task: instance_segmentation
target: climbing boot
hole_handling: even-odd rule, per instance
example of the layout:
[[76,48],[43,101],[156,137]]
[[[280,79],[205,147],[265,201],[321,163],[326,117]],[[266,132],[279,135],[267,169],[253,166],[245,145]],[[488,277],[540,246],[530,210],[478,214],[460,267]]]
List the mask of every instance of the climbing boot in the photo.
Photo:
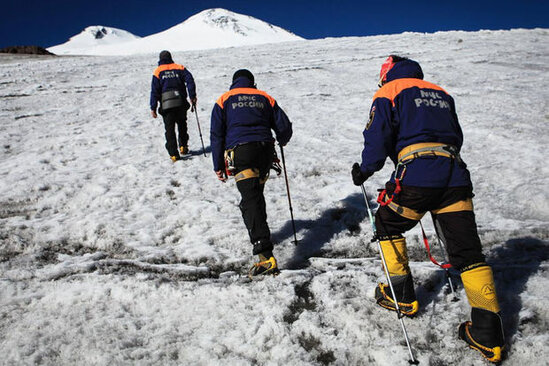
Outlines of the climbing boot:
[[504,336],[500,314],[483,309],[473,308],[471,312],[471,321],[466,321],[459,326],[458,332],[459,338],[463,340],[468,344],[470,348],[474,349],[480,352],[482,356],[492,363],[499,363],[502,359],[502,353],[504,349]]
[[277,262],[275,258],[272,254],[272,252],[268,253],[263,253],[259,254],[259,261],[255,263],[249,270],[248,275],[251,278],[258,276],[271,275],[275,276],[279,274],[280,270],[278,269]]
[[[412,317],[418,312],[419,304],[416,298],[411,274],[404,276],[391,276],[391,282],[397,298],[397,302],[401,313],[407,316]],[[391,292],[390,286],[387,284],[379,283],[375,290],[375,298],[378,305],[388,310],[397,311],[396,305]]]
[[477,263],[462,269],[461,277],[465,291],[472,309],[471,312],[471,321],[464,322],[460,325],[458,330],[459,338],[465,341],[469,347],[478,351],[489,361],[496,363],[500,362],[502,358],[502,353],[504,346],[504,336],[501,318],[499,314],[500,309],[495,288],[495,285],[491,268],[485,263]]
[[[416,314],[419,308],[414,289],[413,280],[409,267],[406,244],[405,238],[400,235],[385,236],[380,238],[380,244],[385,260],[387,268],[396,297],[397,302],[401,313],[408,316],[412,316]],[[384,308],[395,311],[397,310],[389,284],[381,284],[376,287],[375,294],[376,303]]]

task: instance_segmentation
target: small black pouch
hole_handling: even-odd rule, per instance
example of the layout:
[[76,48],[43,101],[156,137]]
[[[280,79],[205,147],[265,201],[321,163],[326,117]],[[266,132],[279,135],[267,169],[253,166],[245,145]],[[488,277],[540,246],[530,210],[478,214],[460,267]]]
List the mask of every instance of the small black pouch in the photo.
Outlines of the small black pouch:
[[181,94],[178,90],[170,90],[172,91],[167,91],[161,94],[161,104],[162,110],[166,110],[175,108],[180,107],[184,105],[184,100]]

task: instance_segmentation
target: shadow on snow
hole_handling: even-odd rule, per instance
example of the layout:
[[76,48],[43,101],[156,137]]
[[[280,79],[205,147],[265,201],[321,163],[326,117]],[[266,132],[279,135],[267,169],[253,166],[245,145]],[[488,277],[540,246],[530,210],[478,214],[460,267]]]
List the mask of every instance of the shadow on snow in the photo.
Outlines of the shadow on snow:
[[[523,303],[521,297],[525,290],[529,279],[540,270],[541,264],[549,259],[549,246],[547,242],[531,237],[509,239],[502,245],[494,248],[487,254],[487,262],[493,269],[496,290],[500,306],[506,341],[506,345],[511,345],[513,337],[520,332],[535,332],[543,315],[536,313],[544,310],[544,305],[539,303],[539,308],[520,314],[523,309]],[[427,311],[427,306],[432,302],[436,302],[440,292],[444,287],[447,295],[449,290],[443,271],[436,271],[419,285],[416,289],[416,294],[420,303],[420,314]],[[463,286],[459,279],[459,275],[455,270],[451,270],[454,286],[459,282],[459,286]],[[531,325],[535,330],[528,329]]]
[[[545,304],[539,304],[539,308],[534,310],[530,315],[519,316],[523,307],[521,295],[526,289],[527,283],[530,277],[539,271],[541,264],[549,259],[549,247],[548,242],[530,237],[525,237],[507,240],[504,245],[493,249],[489,254],[488,262],[493,268],[498,298],[500,305],[506,340],[506,344],[511,344],[511,340],[517,332],[525,330],[530,323],[535,325],[539,320],[540,314],[536,314],[535,310],[545,310]],[[539,296],[538,293],[532,296]]]
[[[343,232],[356,236],[357,240],[363,240],[356,234],[360,233],[360,224],[364,219],[367,214],[362,194],[357,193],[348,196],[338,203],[338,207],[325,210],[316,220],[295,220],[296,231],[298,232],[298,243],[291,258],[286,266],[289,269],[301,268],[307,265],[308,258],[323,254],[323,247],[334,237]],[[275,242],[279,243],[287,239],[293,239],[293,230],[291,221],[287,221],[278,231],[273,233],[272,236]],[[353,253],[339,253],[343,257],[348,256]],[[305,234],[300,237],[299,232],[305,229]],[[333,257],[335,253],[330,253],[329,256]]]

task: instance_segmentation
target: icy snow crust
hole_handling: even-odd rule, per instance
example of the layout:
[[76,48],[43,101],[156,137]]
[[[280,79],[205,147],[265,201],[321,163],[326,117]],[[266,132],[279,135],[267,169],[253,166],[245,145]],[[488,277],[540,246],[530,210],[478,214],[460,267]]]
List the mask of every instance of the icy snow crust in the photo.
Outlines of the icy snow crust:
[[[165,150],[162,121],[150,119],[148,108],[150,80],[157,54],[127,57],[26,57],[6,55],[0,58],[1,91],[0,132],[0,364],[97,365],[125,364],[200,365],[404,365],[408,355],[396,317],[373,304],[373,290],[382,273],[360,190],[350,182],[350,166],[360,158],[362,138],[379,67],[388,53],[404,54],[421,62],[428,80],[439,84],[455,97],[465,137],[462,157],[469,165],[475,185],[475,209],[486,254],[494,269],[509,348],[508,364],[548,364],[548,272],[549,174],[547,165],[549,58],[548,29],[504,31],[454,32],[334,39],[174,54],[174,59],[189,68],[197,81],[200,125],[208,146],[210,110],[218,96],[227,90],[233,70],[245,67],[255,72],[257,85],[275,97],[294,122],[294,137],[285,150],[299,243],[294,246],[283,177],[275,177],[266,184],[267,209],[282,272],[281,276],[250,282],[243,276],[253,259],[238,207],[239,196],[233,180],[221,185],[212,170],[211,157],[203,158],[194,115],[189,113],[191,158],[172,164]],[[423,365],[485,365],[484,361],[456,338],[456,326],[468,317],[469,308],[459,277],[454,274],[460,301],[452,302],[441,272],[428,262],[416,228],[407,235],[421,309],[418,317],[405,320],[414,351]],[[390,163],[366,183],[372,205],[375,190],[383,185],[392,170]],[[432,226],[428,217],[424,221],[433,244]]]

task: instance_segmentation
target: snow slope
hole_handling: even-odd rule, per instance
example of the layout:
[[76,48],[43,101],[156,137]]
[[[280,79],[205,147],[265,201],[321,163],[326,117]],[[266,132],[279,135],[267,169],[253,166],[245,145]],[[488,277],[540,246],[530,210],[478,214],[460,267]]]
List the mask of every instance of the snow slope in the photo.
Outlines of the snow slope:
[[[198,83],[199,118],[208,150],[210,108],[228,87],[233,71],[244,66],[255,73],[258,87],[269,92],[294,121],[294,135],[285,152],[299,241],[294,247],[283,178],[272,177],[266,186],[266,202],[277,256],[283,271],[279,277],[249,283],[243,276],[253,259],[238,207],[239,196],[233,180],[223,185],[215,179],[210,156],[203,158],[194,115],[189,114],[191,158],[172,164],[165,150],[162,121],[150,119],[148,101],[151,74],[156,65],[156,56],[106,57],[0,57],[1,94],[0,135],[0,364],[91,365],[131,364],[152,365],[403,365],[409,359],[397,319],[374,304],[373,291],[382,274],[360,190],[351,183],[350,166],[361,157],[362,135],[381,62],[390,53],[404,54],[421,62],[427,80],[438,83],[454,96],[465,137],[462,155],[471,170],[476,192],[475,208],[485,252],[494,269],[509,349],[507,365],[548,364],[548,276],[549,171],[545,160],[549,130],[549,29],[504,31],[449,32],[319,40],[195,52],[174,52],[174,59],[189,68]],[[453,274],[460,301],[452,302],[441,272],[428,262],[416,227],[407,236],[421,310],[417,318],[405,320],[414,350],[422,365],[486,365],[479,355],[465,347],[456,337],[456,326],[468,317],[469,307],[458,275]],[[389,164],[365,183],[371,198],[391,173]],[[427,217],[424,222],[430,236],[434,232]],[[132,72],[120,72],[119,63]]]
[[157,53],[164,49],[172,51],[182,51],[231,47],[302,40],[303,38],[281,28],[252,17],[236,13],[220,8],[215,8],[202,11],[181,23],[162,32],[137,39],[126,38],[124,42],[94,44],[84,47],[73,38],[63,45],[49,48],[50,51],[59,54],[84,55],[127,55],[149,53]]
[[107,45],[116,47],[122,44],[134,40],[142,38],[124,30],[98,25],[100,26],[91,26],[86,28],[80,33],[70,38],[66,43],[48,48],[49,51],[57,55],[85,54],[92,55],[99,51],[103,47]]

